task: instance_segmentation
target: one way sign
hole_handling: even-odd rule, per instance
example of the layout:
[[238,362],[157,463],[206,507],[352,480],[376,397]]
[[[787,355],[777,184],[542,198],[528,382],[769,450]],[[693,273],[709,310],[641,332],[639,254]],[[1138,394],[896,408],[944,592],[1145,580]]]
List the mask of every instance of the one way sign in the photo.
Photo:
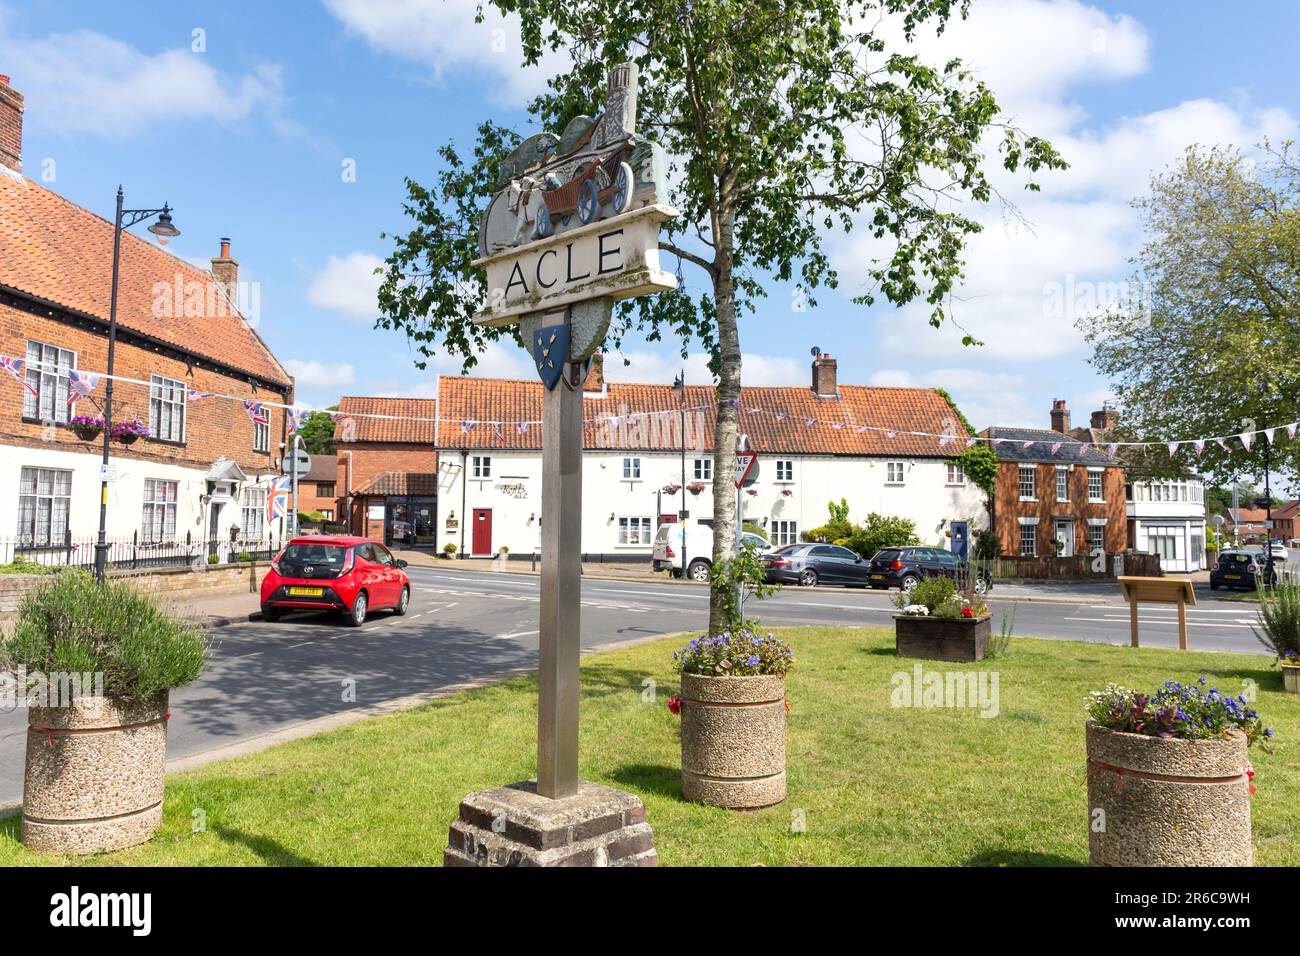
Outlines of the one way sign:
[[754,468],[758,455],[752,452],[745,452],[747,453],[737,454],[735,460],[735,485],[737,489],[741,488],[745,483],[751,472]]

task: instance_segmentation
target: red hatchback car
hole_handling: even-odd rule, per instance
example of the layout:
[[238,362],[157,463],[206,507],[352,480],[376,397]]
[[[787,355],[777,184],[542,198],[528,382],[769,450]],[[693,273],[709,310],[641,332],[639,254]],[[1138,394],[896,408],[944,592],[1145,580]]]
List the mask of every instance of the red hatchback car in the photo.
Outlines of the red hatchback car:
[[293,539],[274,559],[261,585],[261,606],[264,619],[273,623],[287,610],[332,610],[341,612],[350,626],[361,626],[371,610],[390,608],[399,616],[408,613],[411,591],[410,579],[404,570],[406,562],[396,558],[384,546],[366,538],[351,536],[306,536]]

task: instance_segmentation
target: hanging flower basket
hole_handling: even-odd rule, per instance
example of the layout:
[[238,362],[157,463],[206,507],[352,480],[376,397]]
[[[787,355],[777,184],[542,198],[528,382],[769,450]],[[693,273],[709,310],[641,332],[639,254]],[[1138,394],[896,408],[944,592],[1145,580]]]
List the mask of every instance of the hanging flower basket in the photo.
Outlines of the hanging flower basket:
[[676,494],[681,490],[682,486],[671,482],[670,484],[666,485],[661,489],[663,493],[671,496]]
[[77,416],[69,419],[68,426],[80,440],[89,442],[94,440],[102,433],[104,426],[104,419],[88,416]]
[[783,497],[791,497],[793,493],[791,489],[783,489],[781,493]]
[[114,424],[110,430],[111,437],[116,441],[125,445],[131,445],[140,438],[149,436],[149,429],[138,418],[131,421]]
[[686,486],[686,489],[693,495],[697,496],[704,490],[705,486],[702,482],[692,482]]

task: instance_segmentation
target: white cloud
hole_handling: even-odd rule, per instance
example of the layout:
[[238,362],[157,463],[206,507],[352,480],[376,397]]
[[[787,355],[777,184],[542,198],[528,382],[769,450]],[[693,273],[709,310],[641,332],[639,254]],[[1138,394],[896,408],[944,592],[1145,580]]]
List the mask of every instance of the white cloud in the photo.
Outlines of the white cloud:
[[355,251],[341,257],[330,256],[325,266],[313,279],[307,291],[307,298],[312,304],[360,321],[371,322],[378,316],[377,293],[382,279],[374,270],[384,264],[379,256],[364,251]]
[[354,367],[349,363],[323,363],[315,360],[287,359],[284,363],[285,367],[294,378],[298,388],[333,389],[345,387],[354,381]]
[[[684,369],[687,383],[691,385],[713,385],[715,380],[708,368],[708,356],[702,352],[694,352],[684,361],[676,354],[666,350],[662,353],[646,351],[607,352],[604,363],[605,378],[610,381],[634,383],[671,383]],[[745,386],[789,386],[811,383],[811,372],[794,359],[749,353],[742,353],[742,381]]]
[[210,65],[206,57],[182,48],[147,54],[126,43],[90,30],[51,34],[42,38],[17,36],[7,28],[8,18],[0,18],[0,60],[16,87],[24,93],[28,114],[33,120],[63,132],[82,132],[120,138],[158,121],[180,120],[234,123],[262,110],[283,133],[297,128],[282,117],[283,83],[279,67],[263,63],[240,75],[223,74]]
[[923,370],[919,372],[903,369],[882,369],[871,377],[870,384],[874,386],[943,388],[951,394],[958,407],[977,430],[991,425],[1048,427],[1048,408],[1035,408],[1032,403],[1032,383],[1019,372],[993,371],[967,367],[948,367]]
[[426,66],[435,80],[451,73],[469,72],[489,83],[488,98],[496,105],[518,107],[545,89],[547,78],[569,68],[567,56],[547,53],[538,67],[522,67],[523,55],[518,17],[503,18],[495,9],[484,10],[484,23],[475,23],[477,0],[325,0],[326,7],[352,32],[360,36],[376,48]]

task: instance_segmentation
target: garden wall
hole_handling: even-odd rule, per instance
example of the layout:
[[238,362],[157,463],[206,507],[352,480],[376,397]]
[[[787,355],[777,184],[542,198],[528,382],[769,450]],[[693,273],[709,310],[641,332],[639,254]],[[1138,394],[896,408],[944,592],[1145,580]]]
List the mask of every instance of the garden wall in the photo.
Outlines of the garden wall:
[[[270,563],[262,561],[210,566],[196,572],[187,568],[169,568],[144,571],[109,571],[109,579],[126,581],[138,589],[154,594],[163,593],[174,595],[183,592],[195,597],[227,593],[255,593]],[[7,574],[0,576],[0,614],[11,614],[17,610],[24,594],[49,575]]]

